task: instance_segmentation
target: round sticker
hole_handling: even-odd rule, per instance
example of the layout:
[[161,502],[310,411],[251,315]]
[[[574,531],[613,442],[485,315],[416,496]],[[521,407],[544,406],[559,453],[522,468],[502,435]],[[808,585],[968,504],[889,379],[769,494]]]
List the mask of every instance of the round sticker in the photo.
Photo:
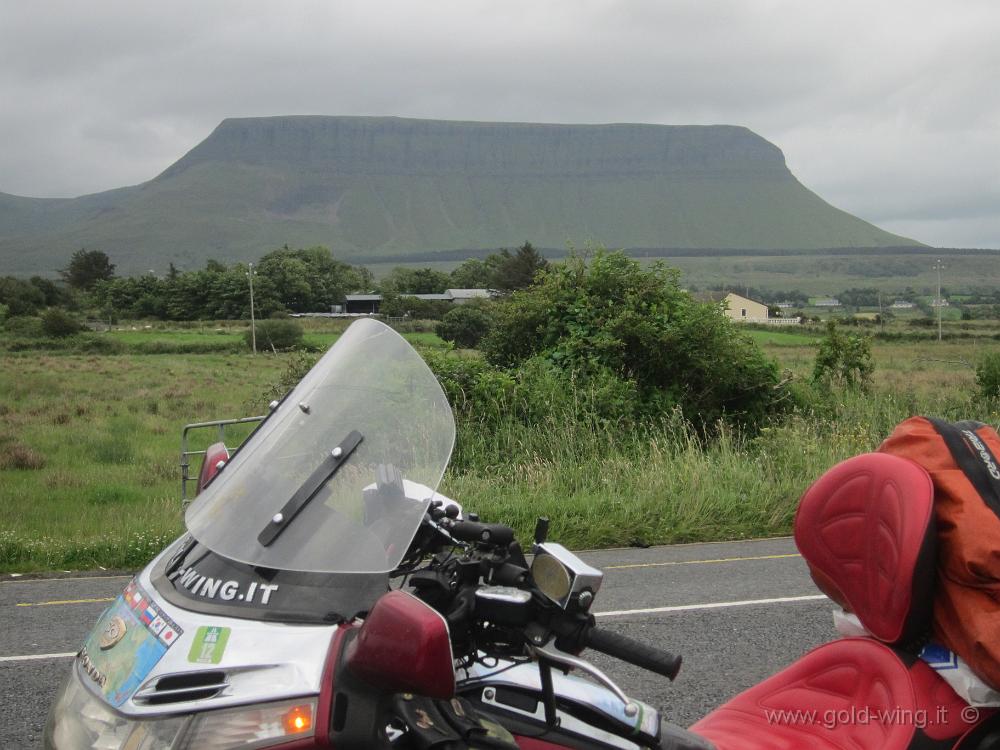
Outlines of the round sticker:
[[100,636],[99,643],[101,650],[107,650],[112,648],[124,638],[127,628],[125,621],[119,616],[113,616]]

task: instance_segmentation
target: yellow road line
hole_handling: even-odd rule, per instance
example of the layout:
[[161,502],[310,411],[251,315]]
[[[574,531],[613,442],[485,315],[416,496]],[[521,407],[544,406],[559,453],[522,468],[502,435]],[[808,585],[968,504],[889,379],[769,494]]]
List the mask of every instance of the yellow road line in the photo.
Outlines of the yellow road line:
[[794,558],[802,557],[797,553],[783,554],[712,559],[681,561],[674,561],[651,563],[629,564],[604,566],[604,570],[627,569],[704,564],[726,563],[748,561]]
[[16,578],[0,580],[0,585],[7,584],[56,583],[66,581],[93,580],[108,580],[128,578],[134,577],[130,575],[112,575],[108,576],[98,575],[92,576],[58,577],[44,578]]
[[40,602],[17,603],[16,607],[35,607],[42,606],[65,605],[91,603],[114,601],[115,597],[104,597],[102,598],[90,598],[70,600],[60,600]]

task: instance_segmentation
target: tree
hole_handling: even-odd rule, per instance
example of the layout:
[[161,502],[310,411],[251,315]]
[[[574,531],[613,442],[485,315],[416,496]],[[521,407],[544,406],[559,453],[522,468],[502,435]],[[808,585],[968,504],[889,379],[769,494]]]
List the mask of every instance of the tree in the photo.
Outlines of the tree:
[[264,256],[255,267],[259,278],[266,278],[272,283],[276,295],[281,305],[294,312],[330,311],[330,306],[341,303],[348,292],[370,289],[371,273],[366,269],[360,269],[335,259],[328,248],[320,246],[304,249],[292,250],[287,245]]
[[34,285],[12,276],[0,277],[0,304],[4,304],[8,309],[8,315],[12,317],[35,315],[40,309],[46,305],[46,298],[44,292]]
[[837,322],[831,319],[827,324],[827,334],[821,342],[814,365],[813,382],[829,387],[833,384],[839,384],[850,387],[867,388],[870,384],[875,367],[871,351],[871,342],[867,337],[856,334],[845,335],[839,332]]
[[679,286],[679,272],[658,263],[645,270],[622,253],[597,253],[589,263],[576,256],[538,276],[534,284],[497,305],[493,326],[479,345],[488,361],[502,367],[515,367],[539,357],[577,378],[605,378],[609,375],[634,385],[651,411],[658,414],[677,406],[694,423],[707,427],[721,417],[753,425],[778,408],[786,394],[779,385],[776,365],[765,358],[752,339],[729,322],[718,305],[699,303]]
[[493,288],[493,270],[484,260],[474,259],[468,259],[451,271],[450,278],[450,288]]
[[59,272],[68,285],[74,288],[89,291],[98,281],[113,279],[115,266],[104,252],[97,250],[87,250],[81,248],[72,255],[69,263],[66,268]]
[[442,293],[451,284],[451,278],[448,274],[428,268],[414,269],[401,266],[396,266],[381,280],[380,287],[383,292],[394,292],[398,294],[431,294]]
[[445,300],[423,300],[412,295],[400,294],[391,291],[384,294],[379,308],[381,313],[388,317],[409,317],[414,319],[439,320],[451,309],[452,303]]
[[507,248],[500,251],[490,287],[501,291],[513,291],[529,287],[534,281],[538,273],[547,269],[549,265],[547,260],[532,246],[530,242],[526,242],[512,254]]
[[38,276],[32,276],[28,283],[38,289],[44,297],[46,306],[65,306],[73,304],[73,298],[66,288],[48,279]]
[[537,274],[549,267],[548,261],[528,242],[512,253],[509,249],[502,249],[496,253],[492,253],[482,260],[468,259],[452,271],[450,281],[453,288],[485,288],[508,292],[526,288],[532,284]]
[[879,290],[876,288],[853,288],[842,291],[837,298],[846,306],[858,309],[862,307],[875,307],[879,305]]
[[435,329],[436,334],[441,338],[452,343],[461,348],[475,348],[488,331],[491,323],[490,315],[485,305],[475,304],[471,302],[454,307],[446,312]]

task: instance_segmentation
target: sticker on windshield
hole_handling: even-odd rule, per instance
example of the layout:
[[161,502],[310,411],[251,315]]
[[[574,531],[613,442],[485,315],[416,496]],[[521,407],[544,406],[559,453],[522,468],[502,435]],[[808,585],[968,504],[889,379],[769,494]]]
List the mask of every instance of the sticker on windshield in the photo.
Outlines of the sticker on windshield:
[[134,579],[100,618],[78,655],[78,662],[85,677],[95,683],[111,706],[120,707],[138,688],[168,649],[182,635],[183,630],[163,612]]
[[225,651],[231,631],[229,627],[211,626],[201,626],[196,631],[192,645],[188,655],[188,661],[193,663],[208,664],[219,664]]

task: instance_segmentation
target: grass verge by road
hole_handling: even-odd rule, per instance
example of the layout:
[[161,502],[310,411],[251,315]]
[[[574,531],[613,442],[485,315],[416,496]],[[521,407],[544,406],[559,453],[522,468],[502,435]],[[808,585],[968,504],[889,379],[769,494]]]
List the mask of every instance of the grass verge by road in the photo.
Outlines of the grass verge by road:
[[[636,433],[591,429],[556,420],[531,428],[512,423],[495,430],[477,430],[475,423],[463,423],[458,437],[462,471],[447,474],[441,489],[484,518],[511,523],[526,537],[539,514],[551,517],[553,538],[570,546],[591,547],[739,538],[788,533],[799,494],[836,461],[876,447],[898,421],[916,412],[1000,423],[997,407],[973,400],[973,372],[960,362],[974,360],[980,350],[975,342],[878,343],[876,388],[871,394],[843,394],[824,414],[795,414],[751,437],[724,431],[718,439],[704,445],[679,424],[667,422]],[[235,354],[101,356],[72,354],[23,353],[4,356],[0,379],[0,572],[94,568],[128,568],[142,565],[182,529],[178,460],[180,429],[185,422],[260,413],[270,386],[279,379],[291,356]],[[801,376],[808,375],[816,349],[809,344],[764,341],[764,346],[779,362]]]

